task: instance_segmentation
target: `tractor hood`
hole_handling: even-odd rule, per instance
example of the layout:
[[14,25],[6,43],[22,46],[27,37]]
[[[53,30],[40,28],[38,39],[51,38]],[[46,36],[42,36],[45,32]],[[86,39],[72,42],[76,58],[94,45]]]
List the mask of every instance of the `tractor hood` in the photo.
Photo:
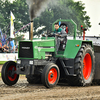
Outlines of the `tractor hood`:
[[55,44],[54,40],[55,42],[55,38],[50,37],[52,38],[48,37],[47,39],[44,37],[40,39],[35,39],[34,38],[33,43],[37,43],[38,46],[43,47],[41,46],[46,47],[52,47],[53,45],[53,48]]
[[55,38],[44,38],[44,37],[40,39],[34,39],[31,41],[32,40],[24,41],[20,41],[19,44],[19,50],[18,57],[21,59],[45,59],[45,54],[51,52],[55,52]]

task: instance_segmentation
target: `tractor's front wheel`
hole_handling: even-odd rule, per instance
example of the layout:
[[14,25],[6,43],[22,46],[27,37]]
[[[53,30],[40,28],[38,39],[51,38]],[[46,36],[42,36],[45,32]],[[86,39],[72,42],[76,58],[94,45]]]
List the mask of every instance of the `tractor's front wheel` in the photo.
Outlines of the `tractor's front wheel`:
[[7,85],[11,86],[17,83],[18,79],[19,79],[19,75],[16,74],[16,63],[12,61],[9,61],[5,63],[2,68],[1,75],[3,82]]
[[82,45],[82,46],[79,51],[75,59],[74,69],[75,71],[76,77],[69,77],[69,82],[71,85],[75,85],[82,86],[88,85],[92,83],[94,77],[95,65],[94,66],[95,62],[95,58],[93,48],[92,49],[91,45],[87,44],[86,44]]
[[57,65],[52,63],[50,63],[46,65],[43,70],[41,79],[44,86],[47,86],[45,87],[50,88],[56,86],[59,80],[60,74],[60,73],[59,69]]

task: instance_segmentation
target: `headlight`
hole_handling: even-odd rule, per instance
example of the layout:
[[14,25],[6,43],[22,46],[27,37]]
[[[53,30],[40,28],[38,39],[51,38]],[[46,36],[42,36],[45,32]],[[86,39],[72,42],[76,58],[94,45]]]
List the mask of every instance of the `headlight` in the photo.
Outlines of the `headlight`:
[[33,65],[33,61],[29,61],[29,64],[32,65]]
[[21,64],[21,60],[17,60],[17,63],[20,64]]

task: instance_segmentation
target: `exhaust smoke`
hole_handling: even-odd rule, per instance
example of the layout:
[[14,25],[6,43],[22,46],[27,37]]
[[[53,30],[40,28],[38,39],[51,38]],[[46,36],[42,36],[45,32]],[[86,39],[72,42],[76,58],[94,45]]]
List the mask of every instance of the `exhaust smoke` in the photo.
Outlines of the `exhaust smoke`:
[[33,40],[33,19],[41,14],[41,12],[45,10],[46,6],[47,5],[49,0],[26,0],[26,2],[29,6],[30,19],[31,23],[30,30],[30,39]]
[[42,13],[45,9],[47,5],[50,0],[26,0],[26,1],[29,6],[30,20],[33,21],[33,19],[41,14],[41,11]]

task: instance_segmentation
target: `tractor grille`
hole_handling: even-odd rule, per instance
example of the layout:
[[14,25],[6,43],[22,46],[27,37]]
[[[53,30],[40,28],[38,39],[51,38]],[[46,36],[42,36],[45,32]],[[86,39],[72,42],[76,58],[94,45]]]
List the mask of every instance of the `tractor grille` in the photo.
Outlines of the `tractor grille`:
[[33,51],[32,42],[20,42],[19,45],[19,58],[33,58]]

